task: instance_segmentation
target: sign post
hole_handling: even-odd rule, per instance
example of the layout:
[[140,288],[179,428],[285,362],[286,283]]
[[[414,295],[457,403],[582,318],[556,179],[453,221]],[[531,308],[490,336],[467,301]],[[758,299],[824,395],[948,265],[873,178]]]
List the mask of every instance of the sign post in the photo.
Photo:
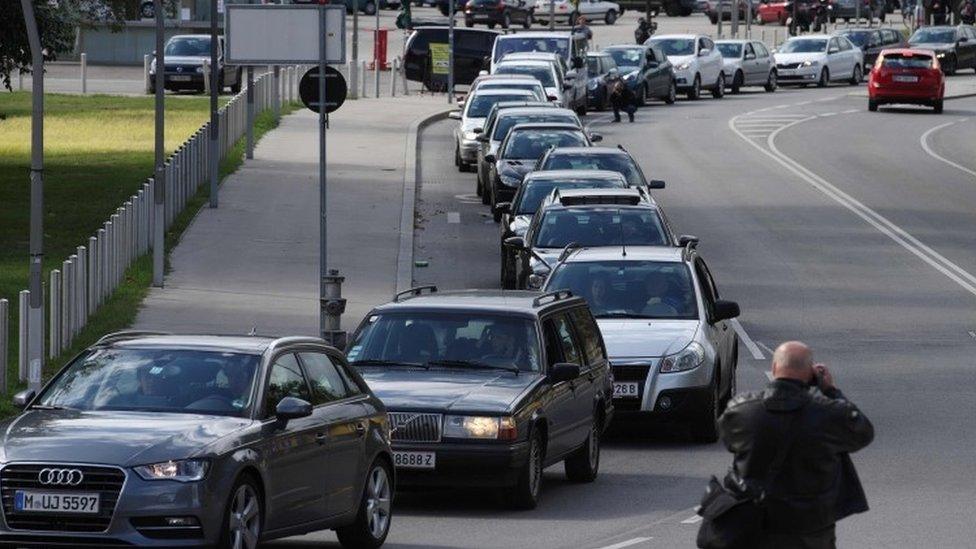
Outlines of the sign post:
[[[331,343],[338,344],[344,339],[335,326],[329,326],[329,309],[336,306],[330,297],[333,274],[329,273],[327,258],[327,163],[326,149],[329,106],[326,94],[326,82],[331,73],[338,73],[328,65],[345,63],[345,8],[344,4],[318,5],[270,5],[228,4],[226,8],[226,62],[233,65],[310,64],[317,66],[317,86],[319,121],[319,178],[320,214],[319,331],[322,337]],[[310,74],[301,79],[306,82]]]

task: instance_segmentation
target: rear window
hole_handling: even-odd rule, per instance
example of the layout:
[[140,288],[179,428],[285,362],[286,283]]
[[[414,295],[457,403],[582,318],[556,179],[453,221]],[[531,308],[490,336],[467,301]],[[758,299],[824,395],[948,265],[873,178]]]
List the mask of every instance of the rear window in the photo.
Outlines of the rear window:
[[625,209],[617,209],[609,208],[576,208],[552,209],[544,213],[533,246],[541,248],[562,248],[571,243],[586,247],[607,246],[663,246],[668,244],[664,228],[656,211],[641,208]]
[[900,54],[887,54],[883,59],[881,63],[882,67],[893,69],[903,69],[907,68],[914,69],[927,69],[932,67],[933,63],[932,57],[927,55],[914,55],[908,56]]

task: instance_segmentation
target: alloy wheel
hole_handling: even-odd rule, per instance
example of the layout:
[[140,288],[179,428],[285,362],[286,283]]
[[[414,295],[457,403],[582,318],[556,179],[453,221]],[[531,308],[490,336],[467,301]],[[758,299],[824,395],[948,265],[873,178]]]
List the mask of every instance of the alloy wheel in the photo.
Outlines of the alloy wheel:
[[540,490],[542,474],[541,459],[541,446],[537,437],[531,443],[529,458],[529,489],[531,493],[537,496]]
[[391,488],[388,475],[384,467],[376,465],[369,475],[366,496],[366,508],[369,530],[374,539],[382,539],[389,527],[391,512]]
[[237,490],[232,501],[228,526],[231,533],[231,540],[233,549],[256,549],[260,535],[261,520],[260,513],[260,503],[256,492],[250,484],[243,484]]
[[599,466],[600,452],[600,432],[599,425],[595,422],[594,422],[590,432],[588,457],[591,468],[595,470]]

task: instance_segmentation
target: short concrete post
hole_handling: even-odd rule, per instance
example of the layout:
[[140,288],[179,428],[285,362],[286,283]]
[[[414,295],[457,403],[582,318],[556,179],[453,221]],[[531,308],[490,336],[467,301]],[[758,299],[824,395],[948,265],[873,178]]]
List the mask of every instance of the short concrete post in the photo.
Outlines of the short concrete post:
[[7,360],[9,345],[8,346],[9,323],[9,304],[7,299],[0,299],[0,392],[7,393]]
[[396,94],[396,84],[398,76],[399,62],[397,58],[394,58],[391,67],[390,90],[390,96],[395,98]]
[[367,97],[366,87],[367,81],[366,68],[366,64],[365,60],[361,60],[359,69],[360,75],[360,82],[361,90],[360,97],[365,98]]
[[144,57],[144,67],[143,65],[144,73],[144,88],[146,94],[152,94],[154,90],[153,89],[150,76],[151,56],[147,53]]
[[19,294],[18,343],[18,377],[19,381],[23,382],[27,380],[28,344],[28,324],[30,291],[26,290],[22,290]]
[[61,350],[61,336],[62,332],[61,325],[61,272],[55,269],[50,272],[49,292],[50,296],[49,307],[49,349],[48,356],[52,359],[58,356]]
[[81,94],[87,94],[87,53],[80,53],[80,67],[81,89]]
[[[204,88],[204,94],[210,96],[210,65],[208,59],[204,59],[202,67],[203,68]],[[157,66],[157,68],[157,74],[159,71]]]

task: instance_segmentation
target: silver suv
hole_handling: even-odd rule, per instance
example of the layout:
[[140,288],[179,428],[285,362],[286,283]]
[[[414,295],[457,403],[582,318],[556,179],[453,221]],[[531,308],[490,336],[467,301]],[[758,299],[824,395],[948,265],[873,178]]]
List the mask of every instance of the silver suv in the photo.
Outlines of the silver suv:
[[696,251],[694,239],[684,247],[611,247],[579,249],[568,252],[549,277],[545,290],[565,289],[585,298],[597,320],[608,351],[614,376],[614,404],[618,414],[639,416],[657,420],[690,420],[693,434],[698,441],[711,442],[717,440],[716,420],[735,393],[738,339],[729,321],[739,315],[739,304],[720,299],[716,284],[705,262]]

